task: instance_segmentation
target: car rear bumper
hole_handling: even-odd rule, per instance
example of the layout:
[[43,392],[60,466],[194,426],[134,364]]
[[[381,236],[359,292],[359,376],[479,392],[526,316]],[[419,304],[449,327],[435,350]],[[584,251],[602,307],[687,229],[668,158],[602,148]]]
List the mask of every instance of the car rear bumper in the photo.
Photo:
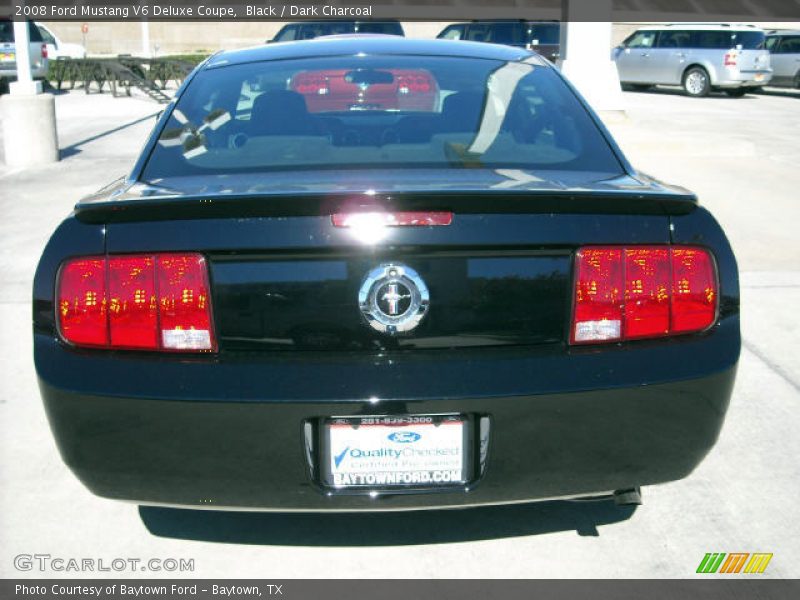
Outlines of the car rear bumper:
[[[77,352],[42,334],[34,336],[37,371],[47,414],[63,459],[85,485],[100,496],[138,502],[192,507],[292,511],[402,510],[463,507],[585,495],[681,479],[691,472],[715,443],[729,403],[739,352],[738,318],[728,318],[706,336],[601,350],[586,348],[575,351],[480,352],[423,359],[390,359],[331,357],[264,363],[263,358],[243,356],[214,362]],[[489,418],[488,454],[468,486],[441,489],[433,493],[339,493],[321,487],[318,476],[318,445],[308,443],[306,423],[313,429],[321,417],[337,415],[418,414],[457,413]]]
[[[17,76],[16,64],[12,66],[0,66],[0,79],[12,80],[16,80]],[[47,66],[43,66],[33,66],[31,69],[31,76],[35,79],[40,79],[45,78],[48,72]]]
[[720,79],[714,85],[718,87],[725,88],[758,87],[766,85],[771,81],[774,73],[770,70],[746,71],[728,70],[722,72]]

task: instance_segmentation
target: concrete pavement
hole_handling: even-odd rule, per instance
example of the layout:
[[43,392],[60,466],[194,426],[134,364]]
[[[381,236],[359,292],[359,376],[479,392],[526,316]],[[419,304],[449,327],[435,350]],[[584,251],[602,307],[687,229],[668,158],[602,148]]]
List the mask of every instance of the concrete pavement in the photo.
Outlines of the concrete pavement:
[[[796,307],[800,305],[800,243],[795,229],[800,221],[800,144],[800,98],[789,94],[696,100],[668,92],[626,94],[628,118],[609,125],[632,161],[648,173],[695,190],[722,223],[732,241],[741,268],[744,348],[734,397],[719,443],[698,470],[683,481],[644,489],[645,504],[634,511],[620,511],[606,503],[544,503],[514,507],[386,515],[279,515],[227,514],[147,509],[94,497],[69,473],[57,454],[38,395],[31,357],[30,290],[35,264],[50,233],[81,196],[127,172],[160,108],[149,101],[85,95],[81,92],[57,96],[60,142],[67,158],[48,168],[14,172],[0,167],[0,503],[0,577],[65,575],[57,572],[18,572],[12,562],[18,554],[44,553],[61,558],[194,558],[194,571],[180,576],[213,577],[692,577],[705,552],[773,552],[765,577],[800,577],[798,532],[800,479],[800,358],[795,350],[798,331]],[[137,576],[135,572],[65,574],[71,576]],[[147,572],[148,577],[172,574]]]

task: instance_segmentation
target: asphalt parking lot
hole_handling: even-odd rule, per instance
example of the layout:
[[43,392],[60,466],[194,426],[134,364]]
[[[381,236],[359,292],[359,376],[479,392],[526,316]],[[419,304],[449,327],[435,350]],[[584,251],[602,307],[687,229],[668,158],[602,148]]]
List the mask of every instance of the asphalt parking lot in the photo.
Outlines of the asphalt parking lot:
[[[290,515],[202,512],[144,508],[94,497],[66,470],[57,453],[40,402],[32,363],[30,289],[36,262],[49,235],[79,197],[126,173],[161,108],[148,100],[68,93],[56,97],[62,162],[42,168],[14,172],[0,165],[0,533],[0,577],[41,576],[136,576],[128,572],[63,573],[15,570],[14,556],[37,553],[66,558],[194,559],[195,571],[181,576],[292,578],[306,577],[413,578],[440,577],[691,577],[706,552],[765,552],[775,554],[764,576],[799,577],[800,467],[800,355],[797,351],[800,297],[800,94],[778,91],[736,99],[720,96],[694,100],[670,91],[625,94],[628,116],[609,118],[610,128],[634,164],[657,177],[693,189],[718,218],[731,239],[741,270],[743,350],[734,397],[718,444],[702,465],[684,481],[643,489],[644,505],[633,511],[604,503],[551,502],[510,507],[382,515]],[[174,574],[148,572],[148,577]]]

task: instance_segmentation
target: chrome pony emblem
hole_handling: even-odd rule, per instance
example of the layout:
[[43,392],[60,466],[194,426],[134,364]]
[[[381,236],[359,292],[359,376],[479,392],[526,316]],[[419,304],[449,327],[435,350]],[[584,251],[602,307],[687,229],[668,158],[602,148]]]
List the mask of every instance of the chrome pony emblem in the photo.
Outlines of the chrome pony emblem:
[[416,271],[402,264],[389,263],[381,265],[369,272],[363,282],[359,292],[359,307],[368,324],[378,331],[392,335],[410,331],[417,327],[427,312],[429,305],[429,293],[426,285]]

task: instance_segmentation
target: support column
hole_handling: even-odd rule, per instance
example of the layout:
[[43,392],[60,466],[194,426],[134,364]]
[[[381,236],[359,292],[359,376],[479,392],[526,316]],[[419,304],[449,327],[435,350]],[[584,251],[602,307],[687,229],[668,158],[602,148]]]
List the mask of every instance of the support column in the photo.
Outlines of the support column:
[[562,72],[575,86],[596,111],[624,112],[624,102],[616,65],[611,59],[612,20],[612,0],[564,0],[564,13],[563,20],[566,24],[562,28],[559,66]]
[[17,76],[17,80],[9,85],[10,94],[40,94],[42,91],[41,83],[34,81],[31,75],[29,25],[27,21],[14,21],[13,28],[14,32]]
[[144,19],[141,23],[141,47],[142,57],[146,58],[150,57],[152,53],[150,45],[150,39],[149,22]]

